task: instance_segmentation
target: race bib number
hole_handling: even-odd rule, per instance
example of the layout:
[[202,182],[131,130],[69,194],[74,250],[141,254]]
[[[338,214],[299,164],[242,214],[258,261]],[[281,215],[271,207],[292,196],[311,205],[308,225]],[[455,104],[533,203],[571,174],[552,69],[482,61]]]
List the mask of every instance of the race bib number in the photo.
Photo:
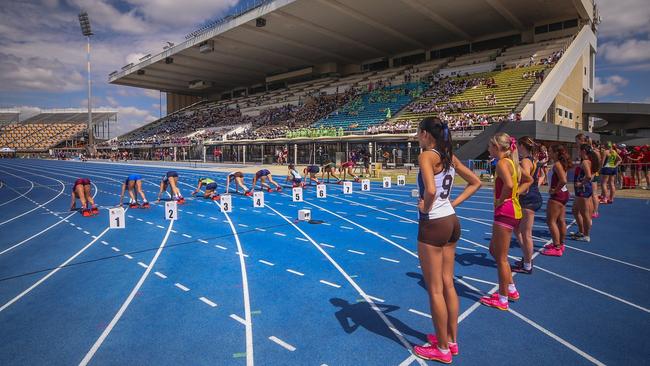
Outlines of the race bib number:
[[232,212],[232,196],[230,195],[223,195],[220,200],[221,208],[221,212],[228,213]]
[[124,229],[125,227],[125,212],[123,208],[121,207],[115,207],[117,208],[112,208],[109,210],[109,214],[110,228],[113,229]]
[[293,202],[302,202],[303,200],[303,189],[299,187],[295,187],[297,188],[293,188],[292,196],[293,198]]
[[178,218],[177,202],[175,201],[169,201],[165,202],[165,216],[166,220],[177,220]]

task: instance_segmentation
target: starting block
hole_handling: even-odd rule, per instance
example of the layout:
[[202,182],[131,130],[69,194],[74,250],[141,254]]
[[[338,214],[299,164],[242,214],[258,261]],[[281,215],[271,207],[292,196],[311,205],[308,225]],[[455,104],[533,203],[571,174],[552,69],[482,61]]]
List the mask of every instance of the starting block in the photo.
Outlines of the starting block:
[[299,221],[310,221],[311,219],[311,211],[308,209],[302,209],[298,211],[298,217]]
[[82,209],[82,211],[81,212],[83,217],[88,217],[92,216],[92,214],[91,210],[87,209]]
[[129,208],[134,209],[134,208],[138,208],[141,206],[137,203],[130,203],[129,206]]

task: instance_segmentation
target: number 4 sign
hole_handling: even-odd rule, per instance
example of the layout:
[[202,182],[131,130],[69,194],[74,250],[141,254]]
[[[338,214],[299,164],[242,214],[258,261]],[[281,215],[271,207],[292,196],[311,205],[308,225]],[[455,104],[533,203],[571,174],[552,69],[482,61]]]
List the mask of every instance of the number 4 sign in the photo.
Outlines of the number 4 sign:
[[257,191],[253,193],[253,207],[257,207],[256,208],[260,207],[264,207],[264,193],[260,191]]
[[228,194],[229,195],[225,195],[221,196],[220,202],[221,206],[221,212],[229,213],[232,212],[232,196]]
[[113,229],[124,229],[125,227],[125,213],[123,208],[122,207],[119,207],[115,208],[111,208],[109,211],[110,228]]
[[177,203],[176,201],[169,201],[165,202],[165,216],[166,220],[177,220],[178,218]]
[[293,188],[293,202],[302,202],[303,200],[303,189],[299,187],[295,187],[297,188]]

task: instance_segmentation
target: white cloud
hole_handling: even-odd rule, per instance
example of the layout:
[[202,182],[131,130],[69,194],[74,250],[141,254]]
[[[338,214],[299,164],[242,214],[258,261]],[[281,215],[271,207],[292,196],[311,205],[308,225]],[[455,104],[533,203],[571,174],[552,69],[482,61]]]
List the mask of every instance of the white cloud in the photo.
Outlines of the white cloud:
[[596,77],[594,86],[596,95],[598,98],[607,96],[612,95],[620,95],[620,88],[624,87],[629,84],[629,80],[618,75],[614,75],[604,78]]
[[36,115],[40,113],[41,111],[42,110],[38,107],[32,106],[18,106],[14,108],[20,110],[20,119],[21,121]]
[[160,99],[160,91],[156,90],[148,89],[144,89],[143,92],[144,95],[150,98]]
[[161,23],[169,25],[193,26],[198,24],[205,20],[213,18],[217,14],[221,13],[237,4],[239,0],[186,0],[182,1],[172,0],[126,0],[133,5],[148,19],[156,23]]
[[600,0],[596,2],[600,10],[600,14],[603,20],[599,28],[600,37],[613,37],[617,38],[628,37],[635,34],[646,34],[650,33],[650,7],[647,0]]
[[599,52],[604,56],[607,61],[617,64],[623,64],[641,62],[650,60],[650,40],[636,39],[628,39],[620,43],[615,41],[607,42],[599,47]]
[[115,135],[120,135],[130,131],[152,121],[159,119],[148,110],[142,109],[132,106],[123,106],[117,108],[118,112],[118,122],[114,131]]
[[57,60],[53,60],[40,57],[34,57],[24,58],[15,56],[10,54],[0,53],[0,91],[45,91],[54,92],[83,90],[84,86],[84,76],[76,69]]

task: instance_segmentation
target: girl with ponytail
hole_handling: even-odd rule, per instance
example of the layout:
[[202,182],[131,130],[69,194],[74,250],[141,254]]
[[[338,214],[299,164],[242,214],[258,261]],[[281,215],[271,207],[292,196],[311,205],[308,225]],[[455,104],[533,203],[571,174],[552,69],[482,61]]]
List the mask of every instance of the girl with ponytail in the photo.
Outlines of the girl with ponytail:
[[535,212],[542,208],[543,200],[538,187],[539,175],[541,167],[537,163],[538,146],[532,138],[525,136],[518,139],[518,148],[522,157],[520,163],[522,177],[530,177],[531,183],[528,185],[522,183],[519,187],[519,199],[522,209],[523,216],[521,221],[516,229],[515,233],[522,250],[523,256],[521,260],[516,262],[511,268],[512,271],[520,273],[531,274],[533,266],[532,259],[534,247],[533,246],[532,229],[534,222]]
[[540,254],[551,256],[563,256],[564,248],[566,234],[565,207],[569,199],[569,192],[566,186],[567,182],[567,171],[571,166],[571,161],[566,148],[562,145],[553,145],[550,150],[550,158],[554,161],[549,191],[550,196],[547,206],[547,223],[552,239],[552,243],[547,244]]
[[[429,298],[435,334],[427,335],[429,345],[414,347],[414,353],[422,358],[451,364],[452,355],[458,355],[457,331],[459,304],[454,285],[455,248],[461,234],[460,223],[455,213],[454,208],[475,193],[482,186],[478,177],[454,156],[452,150],[452,136],[447,124],[434,117],[427,117],[420,122],[417,135],[422,152],[418,158],[420,169],[418,180],[419,195],[418,255]],[[456,172],[469,184],[452,202],[450,196]]]
[[580,145],[580,155],[581,161],[580,165],[575,168],[574,175],[574,179],[575,199],[573,207],[573,212],[578,228],[578,232],[570,234],[574,240],[590,242],[590,232],[592,224],[591,220],[593,211],[593,202],[592,204],[593,191],[592,180],[594,175],[598,170],[599,158],[588,143]]
[[[513,281],[512,274],[508,260],[508,252],[513,231],[517,227],[522,216],[522,212],[519,200],[519,187],[522,176],[519,164],[519,157],[516,139],[505,133],[497,133],[490,140],[488,150],[491,156],[498,159],[496,170],[494,212],[494,220],[492,230],[492,239],[490,243],[490,252],[496,261],[499,283],[499,291],[489,296],[481,297],[480,302],[484,305],[502,310],[509,310],[508,301],[517,301],[520,296]],[[527,186],[531,183],[530,175],[525,175],[521,183]]]

